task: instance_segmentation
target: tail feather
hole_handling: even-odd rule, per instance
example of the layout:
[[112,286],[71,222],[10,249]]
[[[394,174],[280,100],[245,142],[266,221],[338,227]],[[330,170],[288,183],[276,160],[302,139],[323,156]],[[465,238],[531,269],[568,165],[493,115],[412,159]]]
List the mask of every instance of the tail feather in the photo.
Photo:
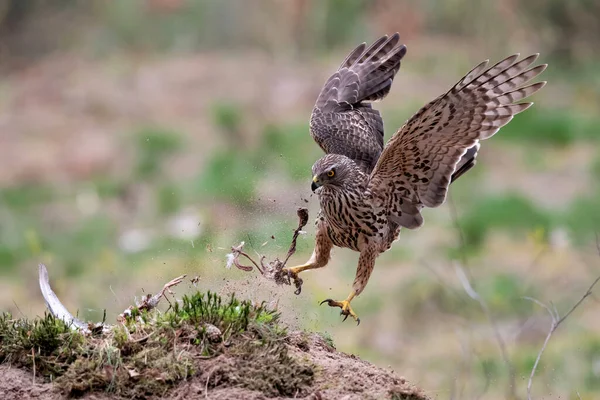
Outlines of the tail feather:
[[383,36],[367,47],[364,43],[356,47],[346,58],[338,70],[327,81],[317,100],[316,106],[323,109],[329,107],[333,108],[354,106],[364,102],[371,102],[383,99],[389,93],[394,78],[400,67],[400,61],[406,53],[406,46],[399,44],[399,35],[396,33],[390,36]]
[[395,48],[399,41],[399,35],[400,34],[396,33],[389,37],[386,35],[382,37],[373,43],[362,55],[354,65],[359,64],[368,65],[372,65],[376,63],[386,57]]

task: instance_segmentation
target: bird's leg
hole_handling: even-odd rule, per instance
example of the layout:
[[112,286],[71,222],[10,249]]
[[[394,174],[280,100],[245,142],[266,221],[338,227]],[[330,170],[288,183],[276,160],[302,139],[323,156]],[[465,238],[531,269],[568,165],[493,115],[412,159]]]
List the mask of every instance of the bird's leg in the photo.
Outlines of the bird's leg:
[[301,272],[312,269],[321,268],[325,266],[329,261],[333,244],[327,234],[326,222],[320,218],[317,221],[317,229],[315,241],[315,247],[311,257],[306,263],[298,266],[283,268],[293,280],[297,289],[295,293],[300,295],[302,280],[298,275]]
[[291,276],[297,277],[298,274],[303,271],[322,267],[325,265],[321,265],[317,261],[318,257],[317,256],[317,251],[316,247],[312,254],[309,260],[304,264],[292,267],[288,267],[284,268]]
[[349,296],[344,301],[337,301],[330,299],[326,299],[319,304],[327,303],[331,307],[341,307],[341,315],[344,315],[344,322],[350,315],[360,325],[360,319],[352,309],[350,303],[354,297],[358,296],[364,289],[368,281],[375,264],[376,258],[379,254],[375,246],[371,245],[367,245],[361,250],[355,279],[353,285],[353,289]]

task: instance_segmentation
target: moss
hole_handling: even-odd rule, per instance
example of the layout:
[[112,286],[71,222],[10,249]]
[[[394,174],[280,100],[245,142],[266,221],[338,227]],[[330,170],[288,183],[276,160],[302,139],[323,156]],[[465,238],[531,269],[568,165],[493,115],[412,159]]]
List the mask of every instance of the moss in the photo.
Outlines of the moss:
[[311,386],[314,378],[313,366],[307,363],[303,364],[288,354],[287,347],[281,335],[264,326],[256,332],[263,340],[239,342],[230,350],[235,355],[237,360],[236,364],[225,364],[215,376],[215,380],[219,377],[233,386],[239,386],[258,391],[267,396],[295,396],[300,388],[306,388]]
[[101,391],[109,392],[118,397],[141,398],[164,395],[174,384],[206,372],[211,367],[212,372],[208,375],[209,389],[226,384],[260,391],[271,396],[290,396],[304,392],[313,382],[313,367],[289,356],[285,342],[286,331],[278,323],[278,314],[266,309],[263,305],[256,306],[232,297],[226,300],[210,292],[186,296],[166,312],[132,310],[131,316],[102,335],[83,335],[49,314],[31,321],[24,319],[13,319],[9,313],[0,316],[0,361],[33,370],[35,357],[36,375],[54,380],[64,393],[71,396],[80,396],[88,392]]
[[10,314],[1,314],[0,319],[0,363],[8,362],[19,367],[33,368],[35,362],[36,372],[44,376],[53,377],[60,376],[69,368],[69,364],[85,351],[82,346],[85,340],[83,335],[73,331],[62,321],[48,314],[41,318],[31,321],[23,319],[13,320]]

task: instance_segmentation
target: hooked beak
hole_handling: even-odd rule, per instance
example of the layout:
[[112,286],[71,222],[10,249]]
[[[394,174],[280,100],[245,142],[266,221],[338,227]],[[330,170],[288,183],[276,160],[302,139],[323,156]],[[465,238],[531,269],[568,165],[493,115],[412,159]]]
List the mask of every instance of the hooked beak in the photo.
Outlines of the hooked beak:
[[321,185],[319,181],[317,176],[314,176],[312,181],[311,188],[311,189],[314,193]]

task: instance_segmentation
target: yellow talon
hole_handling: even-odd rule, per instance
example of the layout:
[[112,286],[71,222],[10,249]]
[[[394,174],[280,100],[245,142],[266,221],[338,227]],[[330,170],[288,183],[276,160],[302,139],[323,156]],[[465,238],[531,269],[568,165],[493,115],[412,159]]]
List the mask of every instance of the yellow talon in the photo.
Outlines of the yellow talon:
[[352,316],[355,321],[356,321],[358,326],[360,323],[360,319],[352,309],[350,305],[350,302],[354,295],[350,295],[348,299],[341,301],[337,301],[330,299],[326,299],[319,304],[327,303],[331,307],[341,307],[341,312],[340,314],[345,316],[343,320],[344,322],[348,316]]

